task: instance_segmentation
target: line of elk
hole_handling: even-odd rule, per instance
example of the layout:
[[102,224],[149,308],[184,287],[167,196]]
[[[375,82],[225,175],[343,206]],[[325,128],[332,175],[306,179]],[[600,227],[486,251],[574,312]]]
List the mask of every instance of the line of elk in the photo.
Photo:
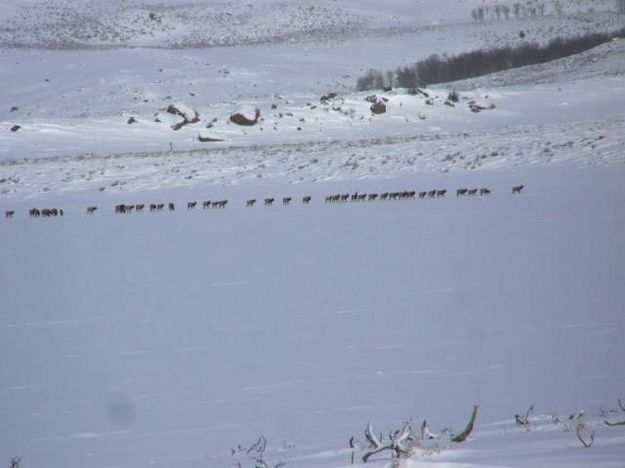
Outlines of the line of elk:
[[[415,199],[418,195],[419,199],[445,197],[448,189],[433,189],[428,191],[406,191],[375,193],[339,193],[325,196],[325,203],[372,201],[398,200]],[[63,209],[57,208],[30,208],[29,217],[39,217],[64,216]],[[144,211],[146,204],[119,204],[114,207],[115,214],[139,213]],[[483,188],[460,188],[456,190],[456,197],[491,195],[491,189]],[[168,211],[175,211],[175,203],[152,203],[147,206],[150,212],[159,212],[164,211],[166,206]],[[221,200],[207,200],[202,202],[202,209],[223,208],[230,202],[226,199]],[[520,194],[524,188],[524,184],[512,187],[512,194]],[[87,215],[93,215],[99,207],[89,205],[86,209]],[[252,207],[258,202],[256,198],[246,200],[245,207]],[[195,209],[198,205],[198,201],[188,201],[187,210]],[[264,198],[264,206],[272,206],[276,198]],[[293,197],[282,197],[282,205],[289,206]],[[12,218],[15,214],[15,210],[5,210],[5,218]],[[301,200],[302,204],[310,204],[312,196],[304,196]]]

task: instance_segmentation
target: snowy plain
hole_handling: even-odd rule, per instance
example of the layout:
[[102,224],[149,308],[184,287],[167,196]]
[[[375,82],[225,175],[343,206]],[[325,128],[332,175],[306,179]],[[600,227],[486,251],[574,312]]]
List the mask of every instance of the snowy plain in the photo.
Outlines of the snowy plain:
[[[0,460],[21,455],[23,467],[196,467],[255,466],[245,449],[262,435],[269,440],[265,456],[269,466],[338,467],[360,463],[367,423],[386,434],[411,417],[415,433],[424,417],[434,431],[463,429],[473,404],[481,405],[475,430],[467,442],[417,454],[399,466],[484,467],[622,467],[625,459],[625,426],[607,427],[603,421],[625,419],[616,399],[625,397],[625,236],[625,79],[625,41],[615,41],[563,60],[428,89],[432,102],[403,90],[375,93],[388,99],[388,113],[374,117],[365,96],[353,90],[357,77],[370,67],[387,69],[438,53],[453,53],[517,41],[520,28],[539,41],[578,30],[611,30],[623,20],[610,12],[613,2],[569,1],[566,14],[530,20],[471,24],[469,12],[480,1],[356,2],[258,2],[254,5],[196,2],[187,7],[198,14],[215,7],[213,38],[186,34],[200,30],[187,10],[177,14],[166,2],[45,2],[51,12],[63,12],[63,21],[46,23],[33,14],[42,3],[30,0],[20,5],[0,0],[0,17],[13,20],[0,29],[0,74],[0,210],[15,210],[14,218],[0,220]],[[447,189],[445,198],[326,204],[327,194]],[[172,102],[197,109],[201,121],[176,131],[154,120]],[[81,33],[67,15],[102,32],[120,31],[121,43],[71,42]],[[594,434],[594,446],[585,449],[570,426],[554,425],[554,414],[564,420],[583,409],[584,437]],[[113,214],[115,204],[172,203],[175,212]],[[153,11],[164,14],[163,35],[144,35],[131,21]],[[258,126],[242,129],[226,122],[232,111],[263,112]],[[229,199],[226,209],[186,210],[187,201]],[[64,217],[32,219],[27,216],[31,207],[63,207]],[[513,416],[534,404],[530,432],[515,425]],[[456,188],[489,187],[490,196],[455,197]],[[235,14],[241,39],[223,46]],[[443,104],[450,88],[460,89],[461,100],[454,108]],[[268,38],[264,25],[295,18]],[[364,466],[393,466],[386,452]],[[470,100],[495,107],[476,114],[467,106]],[[323,105],[320,95],[336,90],[338,97]],[[20,45],[11,43],[12,28],[21,30]],[[198,135],[220,138],[223,142],[199,143]],[[521,195],[511,195],[511,186],[525,184]],[[261,206],[265,197],[276,197],[275,206]],[[244,207],[249,198],[259,199],[255,208]],[[338,21],[320,28],[328,14]],[[99,206],[94,215],[85,214],[86,206]],[[290,206],[280,204],[283,196],[293,196]],[[353,435],[358,449],[346,446]]]

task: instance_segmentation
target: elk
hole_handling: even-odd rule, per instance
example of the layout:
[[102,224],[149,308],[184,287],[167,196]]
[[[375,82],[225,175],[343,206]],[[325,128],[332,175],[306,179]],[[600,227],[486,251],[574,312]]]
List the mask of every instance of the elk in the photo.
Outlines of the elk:
[[157,210],[157,205],[155,204],[150,204],[149,207],[149,209],[151,212]]
[[461,188],[456,190],[456,196],[459,197],[466,195],[468,191],[468,188]]
[[6,210],[5,213],[5,217],[8,218],[12,218],[14,215],[14,210]]
[[[159,203],[161,204],[157,204],[156,207],[157,211],[162,211],[164,208],[164,203]],[[169,207],[170,211],[173,211],[173,204],[171,203],[170,202]]]
[[373,193],[368,195],[368,200],[370,201],[374,201],[378,198],[378,194],[377,193]]
[[211,202],[210,200],[206,200],[205,202],[204,200],[202,205],[203,209],[206,209],[211,208]]
[[487,188],[482,187],[480,190],[480,195],[490,195],[491,193],[491,191]]
[[41,214],[40,210],[36,208],[33,208],[29,210],[29,216],[34,217],[39,217]]
[[302,203],[305,204],[311,203],[310,202],[312,197],[310,196],[304,196],[302,199]]
[[343,202],[344,202],[348,201],[349,197],[349,194],[342,194],[340,197],[340,201]]
[[274,200],[274,198],[265,198],[264,201],[265,206],[271,206],[273,204]]
[[469,196],[473,196],[477,194],[478,190],[477,188],[475,189],[470,189],[468,190],[468,194]]
[[225,207],[228,202],[228,200],[220,200],[218,201],[212,202],[212,206],[214,207],[221,208],[225,208]]
[[426,191],[423,191],[418,193],[418,197],[421,199],[424,199],[426,197],[427,193]]
[[137,204],[135,207],[135,211],[138,212],[142,212],[143,210],[145,205],[143,204]]
[[446,189],[441,189],[443,190],[437,190],[436,192],[436,196],[439,197],[444,197],[447,191]]
[[253,207],[256,202],[256,199],[248,199],[246,202],[246,207]]
[[387,192],[385,192],[380,195],[380,200],[387,200],[389,196],[389,193]]
[[92,215],[97,209],[97,206],[91,206],[87,207],[87,211],[86,209],[88,215]]
[[187,204],[187,208],[190,209],[194,209],[196,207],[197,203],[198,202],[194,201],[192,202],[188,202]]
[[291,203],[292,197],[283,197],[282,201],[283,205],[289,205],[290,201]]
[[115,213],[126,213],[126,205],[124,204],[120,204],[115,206]]
[[[175,211],[175,207],[174,203],[170,202],[169,201],[168,206],[169,211]],[[161,209],[163,208],[159,208],[159,210]],[[163,205],[158,205],[161,206]]]
[[436,196],[437,190],[433,189],[435,190],[432,190],[427,192],[427,196],[430,198],[434,198]]
[[519,186],[514,186],[512,189],[512,194],[520,194],[524,187],[524,185],[517,185]]

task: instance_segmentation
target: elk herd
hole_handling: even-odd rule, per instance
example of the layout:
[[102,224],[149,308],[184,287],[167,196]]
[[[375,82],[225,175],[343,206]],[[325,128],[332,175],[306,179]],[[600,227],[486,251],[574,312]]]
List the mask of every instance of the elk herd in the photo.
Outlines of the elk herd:
[[[400,191],[376,193],[338,193],[327,195],[325,199],[325,203],[390,201],[395,200],[408,200],[417,198],[424,199],[428,198],[433,199],[446,197],[447,189],[433,189],[428,191]],[[54,217],[65,215],[62,208],[30,208],[29,217]],[[486,196],[491,194],[491,190],[485,187],[477,188],[465,188],[456,189],[456,197]],[[146,207],[146,204],[119,204],[114,206],[114,214],[142,213]],[[218,200],[206,200],[201,203],[202,209],[224,209],[229,202],[226,198]],[[175,212],[175,205],[172,201],[168,203],[151,203],[147,206],[150,212],[163,212],[167,206],[167,211]],[[257,201],[256,197],[245,201],[245,208],[253,208]],[[186,210],[194,210],[198,205],[198,201],[188,201]],[[92,215],[98,210],[98,206],[87,206],[86,215]],[[282,205],[289,206],[293,200],[292,196],[282,197]],[[520,194],[525,185],[519,185],[512,188],[512,194]],[[269,197],[263,200],[265,206],[269,207],[273,205],[275,198]],[[301,198],[301,203],[305,205],[311,203],[312,197],[308,195]],[[14,218],[15,210],[5,210],[5,218]]]

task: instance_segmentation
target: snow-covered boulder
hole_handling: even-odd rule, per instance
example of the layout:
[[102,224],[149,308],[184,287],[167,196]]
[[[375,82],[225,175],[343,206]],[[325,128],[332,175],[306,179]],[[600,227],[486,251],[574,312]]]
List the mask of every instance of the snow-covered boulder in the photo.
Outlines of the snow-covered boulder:
[[221,142],[225,140],[222,138],[217,137],[204,134],[199,134],[198,137],[198,141],[201,142]]
[[246,116],[240,112],[235,113],[230,116],[230,121],[236,124],[244,126],[251,126],[255,125],[258,121],[260,117],[261,113],[259,109],[255,109],[255,114],[253,119]]
[[375,114],[381,114],[386,113],[387,109],[387,107],[385,103],[381,100],[374,103],[370,106],[370,110]]
[[156,115],[155,122],[167,122],[173,130],[179,130],[186,125],[196,123],[200,121],[200,117],[197,110],[183,103],[177,103],[169,105]]

